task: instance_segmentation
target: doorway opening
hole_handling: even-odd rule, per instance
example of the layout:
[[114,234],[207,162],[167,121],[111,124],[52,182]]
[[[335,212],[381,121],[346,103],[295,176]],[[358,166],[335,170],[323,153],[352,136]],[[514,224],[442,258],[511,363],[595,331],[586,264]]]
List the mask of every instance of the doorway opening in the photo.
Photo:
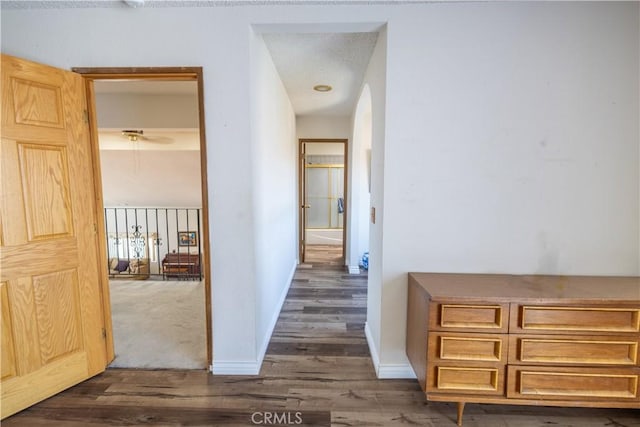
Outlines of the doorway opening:
[[145,368],[179,368],[206,369],[212,360],[207,185],[202,79],[201,68],[159,68],[113,69],[75,68],[86,80],[95,164],[100,166],[101,182],[96,183],[104,214],[101,235],[109,282],[103,285],[105,306],[112,312],[114,337],[108,337],[115,348],[115,359],[111,366]]
[[302,264],[318,264],[344,266],[345,262],[347,193],[347,139],[300,139],[299,187],[301,204],[300,213],[300,258]]

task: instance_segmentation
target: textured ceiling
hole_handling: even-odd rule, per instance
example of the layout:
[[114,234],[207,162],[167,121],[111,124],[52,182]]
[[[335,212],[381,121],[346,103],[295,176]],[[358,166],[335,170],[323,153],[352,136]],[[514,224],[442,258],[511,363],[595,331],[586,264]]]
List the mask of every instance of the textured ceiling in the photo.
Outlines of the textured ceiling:
[[[297,115],[328,115],[337,116],[350,115],[353,111],[367,66],[377,39],[378,33],[318,33],[314,34],[273,33],[271,34],[262,34]],[[333,87],[332,92],[314,92],[313,87],[319,84],[326,84]]]
[[[297,115],[320,115],[343,116],[351,114],[355,106],[366,68],[377,39],[377,33],[318,33],[314,34],[280,33],[262,34]],[[197,96],[197,88],[195,82],[141,81],[95,81],[95,93],[175,94]],[[332,86],[333,90],[327,93],[315,92],[312,87],[318,84],[327,84]]]
[[[145,0],[143,7],[216,7],[270,5],[382,5],[427,3],[435,0]],[[0,0],[2,9],[14,9],[89,8],[129,7],[121,0]]]

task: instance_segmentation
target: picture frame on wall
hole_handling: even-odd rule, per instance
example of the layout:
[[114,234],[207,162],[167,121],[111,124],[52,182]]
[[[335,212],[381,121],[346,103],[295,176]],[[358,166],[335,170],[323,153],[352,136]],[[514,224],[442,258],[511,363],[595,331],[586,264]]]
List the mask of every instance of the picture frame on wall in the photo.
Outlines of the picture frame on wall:
[[197,234],[195,231],[179,231],[178,234],[178,246],[196,246],[198,245]]

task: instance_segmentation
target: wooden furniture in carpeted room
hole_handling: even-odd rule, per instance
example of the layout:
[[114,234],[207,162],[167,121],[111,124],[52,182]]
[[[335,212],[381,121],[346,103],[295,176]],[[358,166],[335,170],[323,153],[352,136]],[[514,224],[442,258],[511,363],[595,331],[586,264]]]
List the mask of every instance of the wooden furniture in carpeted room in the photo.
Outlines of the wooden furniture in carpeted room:
[[125,259],[111,258],[109,261],[109,278],[115,278],[133,280],[144,280],[149,278],[150,270],[149,262],[148,258],[132,259]]

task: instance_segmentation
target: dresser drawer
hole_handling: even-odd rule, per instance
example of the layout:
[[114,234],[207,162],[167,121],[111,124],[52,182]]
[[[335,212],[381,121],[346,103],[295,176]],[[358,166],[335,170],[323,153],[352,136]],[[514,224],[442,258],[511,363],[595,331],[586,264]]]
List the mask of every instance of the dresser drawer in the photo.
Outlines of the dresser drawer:
[[543,336],[523,335],[509,335],[509,364],[545,364],[568,365],[609,365],[632,366],[638,365],[638,340],[628,336],[621,336],[547,335]]
[[640,369],[636,368],[574,368],[527,366],[508,366],[508,381],[507,397],[523,399],[574,400],[618,400],[639,401],[638,388]]
[[620,308],[596,307],[541,306],[533,305],[514,305],[512,307],[510,332],[523,333],[529,332],[534,333],[563,333],[569,331],[598,332],[627,333],[640,333],[640,307]]
[[429,325],[430,330],[442,330],[478,332],[506,333],[508,331],[509,313],[509,304],[466,304],[439,302],[433,302],[430,304]]
[[474,333],[476,334],[458,334],[450,332],[434,332],[429,334],[428,347],[428,360],[435,362],[442,361],[456,361],[498,363],[506,363],[506,357],[508,345],[508,335]]
[[433,392],[442,393],[470,393],[486,395],[504,395],[505,379],[505,366],[483,367],[445,364],[435,363],[430,363],[427,372],[427,393]]

